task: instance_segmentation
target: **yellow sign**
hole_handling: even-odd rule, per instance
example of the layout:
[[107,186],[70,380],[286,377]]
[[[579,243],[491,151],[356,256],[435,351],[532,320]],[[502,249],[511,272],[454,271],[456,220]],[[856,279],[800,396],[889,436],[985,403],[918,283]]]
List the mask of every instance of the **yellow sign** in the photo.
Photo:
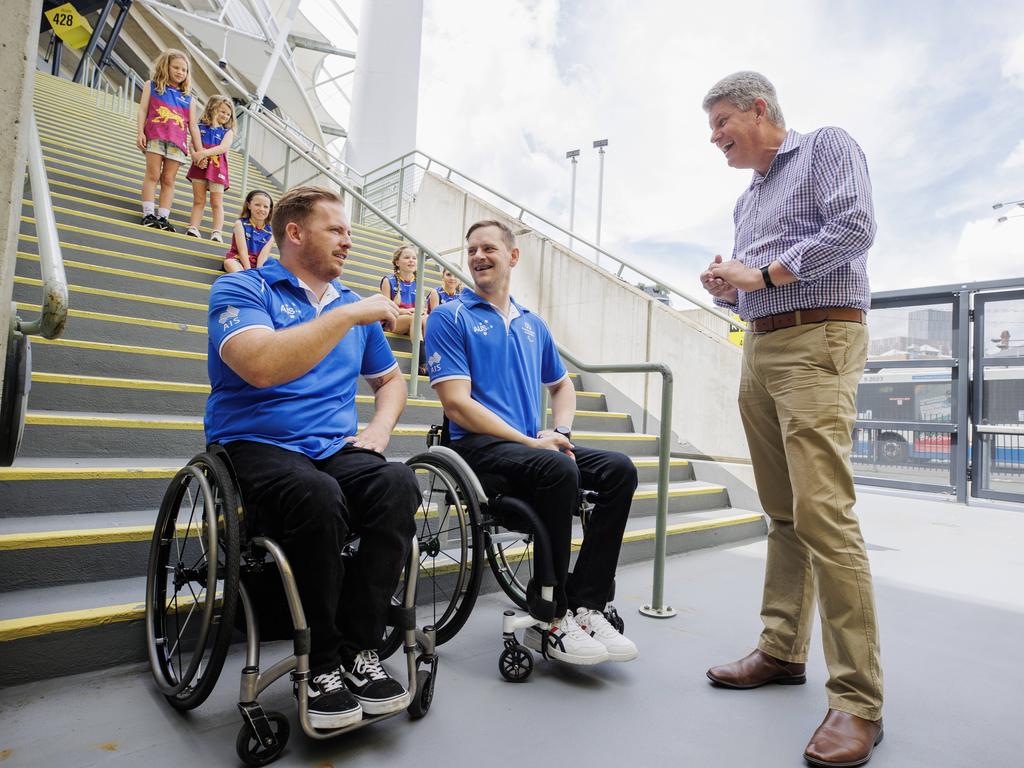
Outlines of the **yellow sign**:
[[[742,348],[745,331],[741,330],[737,331],[730,331],[728,335],[729,340],[734,344]],[[732,312],[732,317],[737,320],[740,320],[739,316]]]
[[88,21],[76,11],[73,5],[69,2],[55,8],[45,13],[55,33],[66,45],[74,49],[81,49],[87,44],[92,34],[93,30]]

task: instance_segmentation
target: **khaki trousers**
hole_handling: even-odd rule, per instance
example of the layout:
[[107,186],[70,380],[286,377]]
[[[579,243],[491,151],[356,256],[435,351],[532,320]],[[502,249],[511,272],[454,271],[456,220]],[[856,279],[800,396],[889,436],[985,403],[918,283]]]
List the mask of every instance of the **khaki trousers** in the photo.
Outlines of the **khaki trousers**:
[[856,499],[850,458],[856,411],[855,398],[866,357],[867,331],[863,324],[831,321],[745,336],[739,403],[760,499],[771,520],[761,617],[764,625],[758,648],[774,657],[793,662],[806,662],[815,597],[818,604],[829,679],[827,685],[829,707],[871,720],[881,718],[882,675],[872,582],[864,541],[853,507]]

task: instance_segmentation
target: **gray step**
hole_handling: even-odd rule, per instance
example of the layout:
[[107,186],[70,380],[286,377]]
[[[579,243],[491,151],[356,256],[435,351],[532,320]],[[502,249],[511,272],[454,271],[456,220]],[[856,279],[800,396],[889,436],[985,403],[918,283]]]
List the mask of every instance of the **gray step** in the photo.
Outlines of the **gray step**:
[[[83,457],[57,458],[48,456],[36,458],[20,457],[13,468],[0,468],[0,518],[27,518],[38,516],[116,512],[144,509],[154,504],[153,500],[161,498],[164,490],[176,471],[187,462],[187,458],[172,457],[151,459]],[[649,456],[644,457],[634,456],[641,483],[655,483],[657,476],[657,457]],[[670,470],[670,481],[675,483],[693,480],[693,468],[683,459],[673,459]]]
[[[0,687],[30,680],[59,676],[144,660],[146,652],[143,622],[144,576],[29,589],[5,593],[0,609],[0,652],[6,663],[0,667]],[[763,515],[732,509],[713,512],[670,515],[668,522],[667,551],[671,554],[759,537],[766,531]],[[619,564],[649,560],[653,551],[653,529],[631,523],[625,535]],[[489,578],[484,584],[483,590],[494,588]]]
[[[153,527],[164,489],[160,489],[147,499],[148,508],[143,511],[104,512],[0,518],[0,593],[35,587],[144,575]],[[718,495],[701,494],[684,497],[693,500],[703,500],[703,504],[677,505],[673,497],[669,513],[705,513],[728,506],[717,502]],[[653,526],[646,489],[638,489],[631,511],[631,525],[638,530]],[[672,491],[681,494],[704,491],[702,482],[688,481],[674,484]]]

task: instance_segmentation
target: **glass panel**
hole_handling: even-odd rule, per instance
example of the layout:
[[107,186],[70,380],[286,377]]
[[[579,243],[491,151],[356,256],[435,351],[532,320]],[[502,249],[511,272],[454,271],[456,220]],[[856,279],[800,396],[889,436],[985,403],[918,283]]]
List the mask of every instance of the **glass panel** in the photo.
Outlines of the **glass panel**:
[[1016,434],[996,434],[984,433],[981,437],[980,459],[977,464],[978,479],[983,490],[1011,493],[1024,493],[1024,436]]
[[984,384],[982,402],[982,419],[979,423],[989,425],[1024,425],[1024,367],[986,367],[984,374]]
[[854,430],[852,460],[855,475],[859,477],[872,477],[911,482],[944,485],[950,485],[950,450],[953,438],[952,434],[900,429],[859,427]]
[[1024,300],[989,302],[984,305],[984,354],[988,357],[1024,357]]
[[943,358],[951,357],[953,309],[951,304],[872,309],[868,315],[870,341],[868,355],[868,360],[893,360]]
[[858,420],[950,423],[952,419],[952,387],[949,369],[887,369],[876,372],[864,373],[858,388],[857,400]]

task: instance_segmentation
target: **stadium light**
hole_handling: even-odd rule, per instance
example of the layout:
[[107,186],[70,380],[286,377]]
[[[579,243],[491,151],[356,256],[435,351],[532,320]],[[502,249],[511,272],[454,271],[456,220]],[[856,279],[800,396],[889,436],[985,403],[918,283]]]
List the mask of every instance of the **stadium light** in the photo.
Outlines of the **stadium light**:
[[575,149],[566,152],[566,158],[571,160],[572,168],[569,229],[570,234],[569,241],[569,247],[571,251],[574,246],[572,235],[574,231],[574,219],[576,190],[577,170],[578,159],[581,153],[580,149]]
[[996,210],[1008,206],[1016,205],[1020,207],[1024,207],[1024,200],[1016,200],[1012,201],[999,202],[991,205],[994,210]]
[[[608,139],[602,139],[593,141],[593,148],[598,149],[599,159],[599,170],[598,191],[597,214],[596,237],[595,243],[599,246],[601,241],[601,228],[603,193],[603,175],[605,148],[608,144]],[[595,261],[599,266],[600,262],[600,254],[598,251],[595,255]]]

